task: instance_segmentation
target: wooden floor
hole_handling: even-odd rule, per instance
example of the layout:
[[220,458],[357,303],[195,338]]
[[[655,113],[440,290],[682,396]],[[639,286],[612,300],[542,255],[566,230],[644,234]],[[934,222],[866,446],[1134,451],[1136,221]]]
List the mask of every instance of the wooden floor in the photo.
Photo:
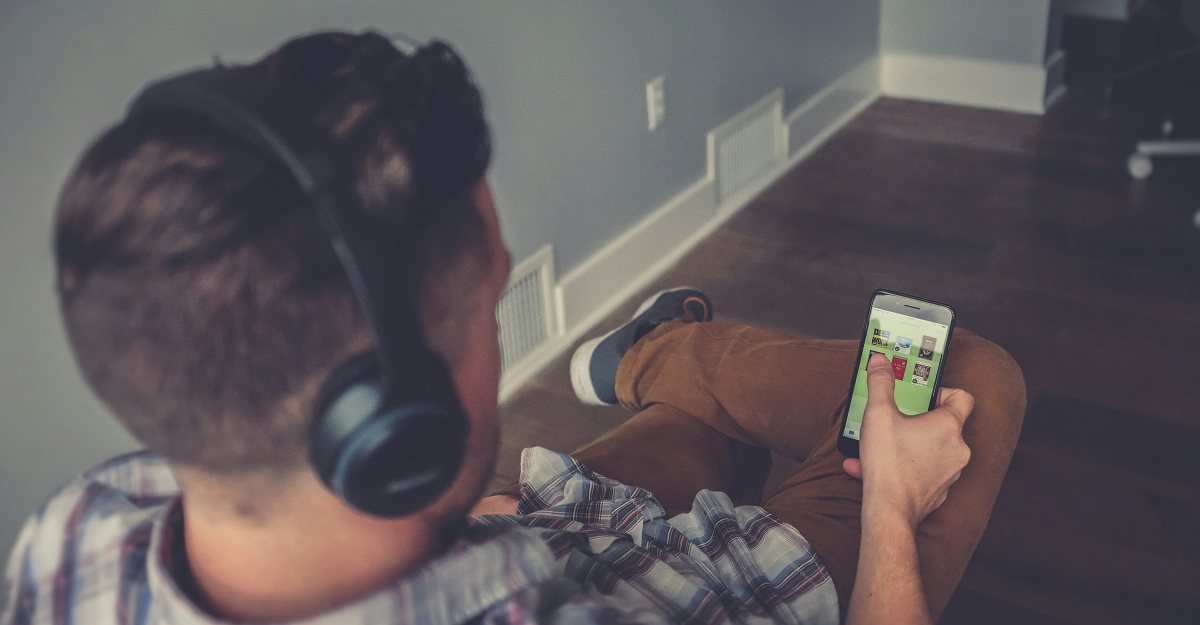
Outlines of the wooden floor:
[[[1026,426],[984,537],[942,623],[1193,623],[1200,619],[1200,360],[1200,235],[1190,222],[1200,205],[1200,160],[1163,161],[1147,183],[1130,182],[1124,163],[1134,141],[1154,133],[1148,119],[1104,117],[1095,91],[1083,86],[1046,116],[1021,115],[882,98],[644,291],[683,283],[701,288],[711,296],[719,319],[746,322],[816,337],[856,339],[869,295],[880,286],[953,304],[961,324],[1007,348],[1025,371],[1030,396]],[[536,444],[567,453],[629,417],[621,408],[586,408],[574,400],[567,374],[568,352],[502,408],[504,435],[497,482],[516,477],[518,450]],[[628,318],[642,293],[595,329],[593,337]],[[777,461],[774,482],[795,463]]]

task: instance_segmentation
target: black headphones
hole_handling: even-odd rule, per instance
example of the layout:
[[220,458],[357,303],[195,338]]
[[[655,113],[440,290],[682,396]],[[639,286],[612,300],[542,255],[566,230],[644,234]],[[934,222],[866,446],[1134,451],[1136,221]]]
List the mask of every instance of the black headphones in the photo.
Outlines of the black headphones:
[[414,513],[438,498],[456,477],[462,462],[468,426],[446,364],[426,344],[412,289],[397,274],[407,263],[394,229],[380,227],[379,220],[368,215],[353,187],[354,177],[329,135],[304,118],[284,87],[220,66],[172,77],[146,87],[130,106],[127,116],[188,116],[199,118],[240,139],[285,166],[318,215],[375,337],[375,348],[343,363],[324,385],[316,404],[310,434],[310,461],[323,482],[350,506],[376,516],[391,517]]

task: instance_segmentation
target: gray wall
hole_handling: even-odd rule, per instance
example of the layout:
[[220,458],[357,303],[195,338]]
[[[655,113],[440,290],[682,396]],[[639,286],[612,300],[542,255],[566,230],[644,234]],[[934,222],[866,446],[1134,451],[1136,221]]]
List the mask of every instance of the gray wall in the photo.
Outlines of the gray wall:
[[[517,261],[549,242],[556,246],[560,276],[704,173],[704,133],[777,86],[784,86],[789,109],[861,61],[878,54],[879,0],[589,2],[556,0],[499,2],[485,0],[417,2],[290,0],[5,0],[0,3],[0,302],[0,504],[0,554],[6,553],[22,520],[54,488],[79,470],[137,445],[95,401],[78,376],[63,337],[52,290],[51,216],[59,185],[78,154],[96,134],[119,118],[128,99],[150,78],[207,63],[216,52],[227,62],[253,59],[294,34],[324,28],[399,30],[417,38],[440,37],[453,41],[478,76],[494,128],[497,150],[491,176],[508,242]],[[647,132],[644,84],[656,75],[666,75],[667,123],[654,133]]]
[[1062,35],[1063,21],[1066,14],[1067,6],[1065,0],[1050,0],[1050,5],[1048,11],[1047,25],[1046,29],[1045,56],[1048,59],[1050,55],[1059,50],[1062,46]]
[[881,51],[929,54],[1026,64],[1042,65],[1046,51],[1051,0],[881,0]]

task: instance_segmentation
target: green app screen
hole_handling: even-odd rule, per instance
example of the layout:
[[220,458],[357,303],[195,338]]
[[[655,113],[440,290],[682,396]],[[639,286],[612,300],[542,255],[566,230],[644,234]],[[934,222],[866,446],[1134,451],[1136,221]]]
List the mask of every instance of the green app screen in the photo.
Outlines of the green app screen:
[[928,411],[947,336],[947,326],[930,321],[914,318],[900,313],[873,308],[871,314],[850,402],[844,435],[858,441],[868,392],[866,369],[872,352],[883,353],[890,361],[895,379],[895,400],[902,413],[912,415]]

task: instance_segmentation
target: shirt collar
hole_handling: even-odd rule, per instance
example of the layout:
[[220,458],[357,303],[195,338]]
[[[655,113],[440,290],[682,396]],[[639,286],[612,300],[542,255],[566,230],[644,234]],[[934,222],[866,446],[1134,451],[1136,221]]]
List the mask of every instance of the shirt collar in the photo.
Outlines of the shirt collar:
[[[323,625],[385,622],[403,624],[455,625],[466,621],[523,589],[541,584],[555,576],[557,569],[554,556],[540,536],[545,530],[507,525],[498,527],[468,526],[462,537],[448,551],[408,577],[352,603],[303,621],[294,621],[295,625]],[[182,501],[177,498],[155,522],[148,552],[148,582],[152,598],[150,622],[163,625],[224,625],[229,622],[209,616],[185,593],[172,573],[171,544],[182,527]]]

